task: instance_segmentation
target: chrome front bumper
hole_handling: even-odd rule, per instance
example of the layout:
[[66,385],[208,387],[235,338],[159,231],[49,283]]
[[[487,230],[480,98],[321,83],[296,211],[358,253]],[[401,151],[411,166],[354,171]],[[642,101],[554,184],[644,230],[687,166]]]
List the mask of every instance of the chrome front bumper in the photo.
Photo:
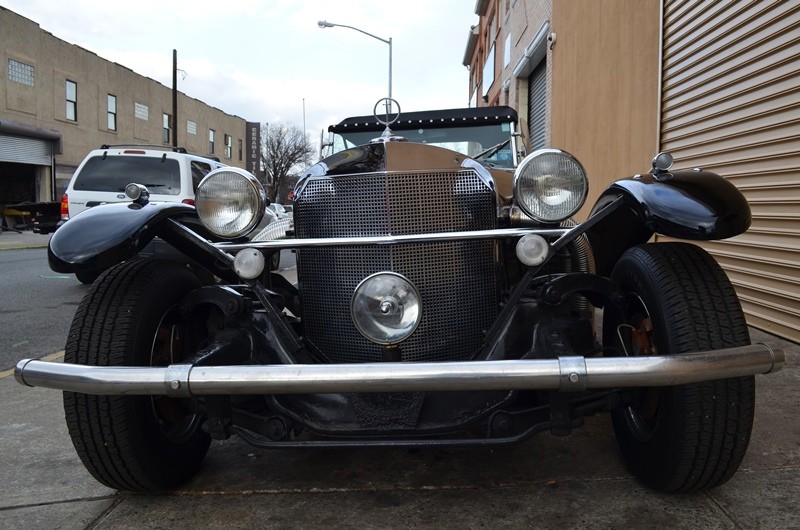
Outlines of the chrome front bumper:
[[568,357],[540,360],[450,362],[438,363],[382,363],[303,365],[198,366],[177,364],[166,367],[108,367],[49,362],[28,359],[20,361],[15,368],[15,378],[20,384],[98,395],[166,395],[176,397],[211,395],[238,395],[310,393],[441,391],[537,389],[576,392],[591,389],[632,387],[667,386],[758,374],[766,374],[780,370],[786,361],[784,352],[764,344],[677,355],[601,358]]

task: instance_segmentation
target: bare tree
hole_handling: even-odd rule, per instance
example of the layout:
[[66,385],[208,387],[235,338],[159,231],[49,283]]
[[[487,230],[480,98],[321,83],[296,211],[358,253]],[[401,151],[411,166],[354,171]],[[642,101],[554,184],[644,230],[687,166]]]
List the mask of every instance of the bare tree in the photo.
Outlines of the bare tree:
[[282,182],[289,176],[294,175],[305,169],[311,162],[313,151],[302,130],[293,125],[284,123],[269,123],[262,128],[262,160],[263,166],[266,170],[265,181],[265,188],[270,199],[274,202]]

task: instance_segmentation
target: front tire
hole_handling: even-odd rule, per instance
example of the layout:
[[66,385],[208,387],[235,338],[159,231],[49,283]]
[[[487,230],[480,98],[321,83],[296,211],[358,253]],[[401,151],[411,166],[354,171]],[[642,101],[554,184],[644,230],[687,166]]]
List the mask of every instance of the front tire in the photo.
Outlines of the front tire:
[[[77,452],[87,469],[100,482],[114,489],[137,491],[161,491],[176,487],[197,472],[210,444],[210,437],[200,429],[201,418],[192,410],[190,402],[161,396],[99,396],[64,392],[64,407],[69,432]],[[111,269],[94,283],[82,301],[73,320],[65,350],[65,362],[99,366],[162,366],[179,361],[188,354],[178,304],[191,291],[200,286],[199,280],[186,266],[170,261],[140,259],[121,264]]]
[[[752,427],[754,407],[754,376],[748,376],[677,386],[636,389],[623,394],[623,406],[612,411],[613,426],[624,461],[633,474],[646,486],[663,492],[688,492],[712,488],[728,481],[738,468],[746,452]],[[619,283],[625,293],[625,309],[621,312],[606,306],[603,325],[604,345],[614,355],[666,355],[746,345],[750,343],[746,322],[737,297],[724,271],[703,249],[687,243],[659,243],[632,247],[620,258],[612,273],[612,278]]]

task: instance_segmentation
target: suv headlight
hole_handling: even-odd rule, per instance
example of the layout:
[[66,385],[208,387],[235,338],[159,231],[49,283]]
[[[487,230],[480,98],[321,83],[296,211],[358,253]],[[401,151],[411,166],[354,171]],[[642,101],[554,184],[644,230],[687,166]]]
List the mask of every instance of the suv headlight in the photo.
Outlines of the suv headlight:
[[257,226],[263,217],[266,207],[266,195],[261,185],[253,175],[243,169],[232,167],[224,167],[210,172],[198,185],[196,193],[196,210],[201,221],[208,230],[221,238],[234,239],[247,234]]
[[537,221],[549,223],[559,222],[570,217],[581,208],[585,201],[588,191],[588,180],[582,165],[572,155],[557,149],[541,149],[530,154],[521,163],[515,172],[513,184],[514,198],[524,212]]

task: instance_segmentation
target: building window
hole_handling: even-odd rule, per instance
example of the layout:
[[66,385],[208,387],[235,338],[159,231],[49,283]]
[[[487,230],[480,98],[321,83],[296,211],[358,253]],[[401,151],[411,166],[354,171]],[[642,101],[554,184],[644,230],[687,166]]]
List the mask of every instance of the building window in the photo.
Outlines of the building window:
[[242,139],[238,139],[238,160],[241,161],[243,160],[243,143]]
[[66,79],[66,110],[65,115],[67,120],[73,121],[77,121],[77,83]]
[[187,133],[192,135],[196,135],[197,133],[197,126],[196,122],[191,121],[187,121]]
[[35,76],[35,71],[34,66],[23,63],[9,58],[8,61],[8,80],[31,86],[34,86]]
[[495,77],[495,47],[493,43],[484,63],[482,81],[482,95],[485,102],[488,101],[488,92],[494,81]]
[[147,121],[149,118],[149,109],[146,105],[139,103],[135,103],[135,111],[134,113],[136,118],[141,119]]
[[109,94],[107,96],[107,124],[108,130],[113,131],[117,131],[117,119],[116,96]]
[[225,134],[224,136],[225,148],[225,156],[228,158],[232,158],[232,137],[229,135]]
[[215,132],[213,129],[209,129],[209,154],[213,154],[214,152]]
[[162,136],[162,142],[167,145],[170,141],[171,115],[164,113],[162,119],[162,125],[163,129]]

